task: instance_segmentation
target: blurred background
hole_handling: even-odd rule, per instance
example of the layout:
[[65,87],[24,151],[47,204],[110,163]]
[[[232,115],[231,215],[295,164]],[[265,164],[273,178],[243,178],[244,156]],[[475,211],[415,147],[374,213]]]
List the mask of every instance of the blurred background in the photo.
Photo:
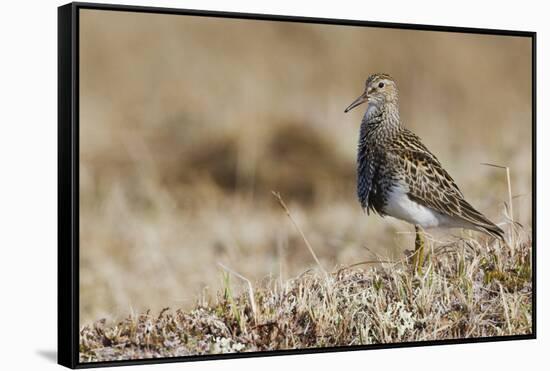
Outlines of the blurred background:
[[[343,110],[363,91],[365,78],[372,72],[388,72],[399,84],[401,116],[406,126],[419,135],[455,179],[470,202],[496,223],[506,223],[503,204],[508,198],[505,171],[481,165],[482,162],[511,167],[515,221],[531,226],[531,41],[527,38],[357,27],[86,10],[80,14],[80,324],[102,318],[115,319],[147,309],[191,307],[199,297],[213,296],[222,285],[221,263],[256,283],[265,278],[289,279],[315,265],[302,240],[270,192],[278,191],[327,269],[373,259],[401,259],[403,250],[412,248],[412,226],[394,219],[365,215],[355,196],[355,160],[359,126],[365,106],[344,115]],[[442,235],[461,235],[457,230]]]

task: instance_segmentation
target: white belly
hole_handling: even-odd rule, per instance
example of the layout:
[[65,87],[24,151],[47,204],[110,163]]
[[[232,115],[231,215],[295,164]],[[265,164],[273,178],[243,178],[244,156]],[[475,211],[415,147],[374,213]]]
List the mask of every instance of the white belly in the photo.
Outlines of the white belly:
[[416,224],[422,226],[423,228],[446,227],[468,227],[461,221],[449,216],[445,215],[427,207],[421,205],[408,198],[406,186],[395,186],[389,194],[386,206],[384,209],[384,213],[388,215],[408,222],[412,224]]

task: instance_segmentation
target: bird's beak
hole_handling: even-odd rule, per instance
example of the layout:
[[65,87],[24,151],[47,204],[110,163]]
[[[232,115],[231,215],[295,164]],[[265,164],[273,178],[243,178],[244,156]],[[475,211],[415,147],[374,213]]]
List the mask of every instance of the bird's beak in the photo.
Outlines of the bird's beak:
[[368,97],[366,92],[365,92],[361,95],[355,100],[346,108],[344,112],[346,113],[352,109],[360,105],[366,101],[367,101]]

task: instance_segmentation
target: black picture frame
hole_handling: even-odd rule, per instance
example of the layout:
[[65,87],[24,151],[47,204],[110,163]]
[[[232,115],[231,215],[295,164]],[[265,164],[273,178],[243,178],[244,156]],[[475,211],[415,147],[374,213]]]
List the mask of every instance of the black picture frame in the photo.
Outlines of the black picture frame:
[[[536,288],[537,263],[536,258],[536,72],[536,32],[439,26],[416,24],[393,23],[352,20],[211,11],[76,2],[58,7],[58,363],[69,368],[83,368],[220,359],[346,351],[471,343],[535,339],[537,332]],[[79,12],[84,9],[196,16],[339,25],[415,30],[514,36],[530,38],[532,47],[532,163],[533,169],[532,196],[533,200],[532,215],[533,244],[532,255],[532,285],[533,289],[532,304],[532,334],[481,338],[427,341],[402,343],[286,350],[167,358],[143,359],[87,363],[79,363],[79,181]]]

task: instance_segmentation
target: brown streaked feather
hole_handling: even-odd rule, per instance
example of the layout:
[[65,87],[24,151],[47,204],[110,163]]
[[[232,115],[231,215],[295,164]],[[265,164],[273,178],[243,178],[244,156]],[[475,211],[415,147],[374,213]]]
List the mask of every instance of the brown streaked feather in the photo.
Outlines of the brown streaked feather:
[[504,234],[502,230],[474,208],[465,200],[463,195],[453,179],[443,167],[437,158],[423,145],[418,137],[404,128],[387,151],[388,160],[404,169],[403,178],[409,188],[408,194],[409,198],[422,205],[446,215],[458,218],[495,237],[502,239]]

